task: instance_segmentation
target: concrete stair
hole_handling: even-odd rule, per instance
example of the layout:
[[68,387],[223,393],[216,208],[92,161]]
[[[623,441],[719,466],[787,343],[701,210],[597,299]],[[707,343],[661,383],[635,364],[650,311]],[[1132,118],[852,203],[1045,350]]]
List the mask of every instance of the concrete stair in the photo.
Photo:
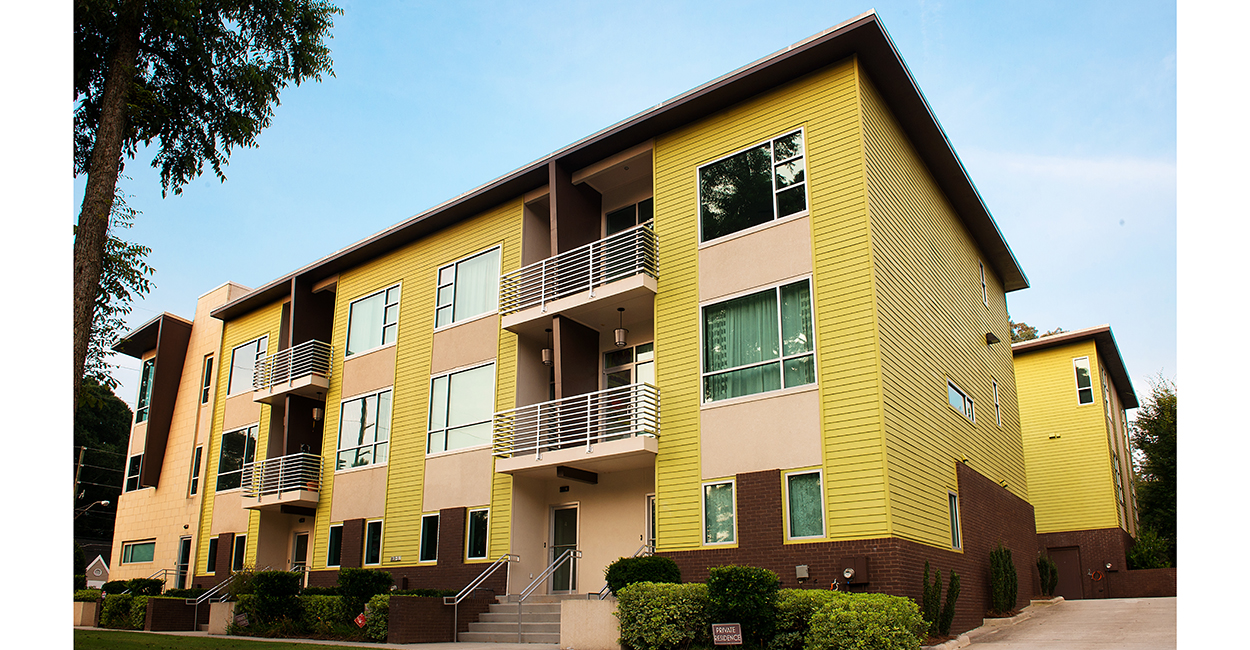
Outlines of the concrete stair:
[[[560,601],[571,598],[586,599],[586,595],[530,595],[522,606],[520,643],[558,644],[560,640]],[[518,643],[518,603],[506,596],[497,596],[497,602],[490,605],[490,611],[479,616],[478,621],[469,625],[469,631],[460,633],[458,638],[459,642],[490,643]]]

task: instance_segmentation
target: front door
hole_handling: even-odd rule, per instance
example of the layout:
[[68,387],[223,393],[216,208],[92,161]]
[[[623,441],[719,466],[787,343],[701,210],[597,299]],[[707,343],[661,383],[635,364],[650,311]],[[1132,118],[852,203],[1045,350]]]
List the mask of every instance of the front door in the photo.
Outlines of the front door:
[[176,571],[176,589],[185,589],[189,569],[191,549],[191,537],[182,537],[180,540]]
[[1080,561],[1079,547],[1047,549],[1048,556],[1056,563],[1058,578],[1053,596],[1062,596],[1066,600],[1083,599],[1083,584]]
[[[577,550],[578,534],[578,510],[577,505],[553,507],[552,514],[551,555],[548,561],[553,561],[561,556],[565,551]],[[552,593],[570,593],[575,591],[577,583],[576,566],[576,558],[571,558],[552,573],[551,589]]]
[[307,554],[309,534],[306,532],[297,532],[294,536],[291,558],[291,571],[303,571],[307,566]]

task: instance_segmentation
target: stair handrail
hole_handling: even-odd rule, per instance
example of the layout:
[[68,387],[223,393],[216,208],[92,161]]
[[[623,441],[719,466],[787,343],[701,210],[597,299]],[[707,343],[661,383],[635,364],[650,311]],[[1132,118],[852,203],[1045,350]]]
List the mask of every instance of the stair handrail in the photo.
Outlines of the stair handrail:
[[[214,596],[221,591],[230,585],[240,572],[233,572],[216,585],[194,599],[186,599],[186,604],[195,604],[194,625],[199,626],[199,621],[198,612],[200,604],[206,601],[211,603]],[[268,565],[259,571],[268,571],[271,567]]]
[[575,548],[569,548],[564,551],[520,593],[517,601],[518,643],[522,643],[522,616],[524,600],[541,584],[563,564],[582,557],[582,551]]
[[458,604],[470,595],[487,579],[501,567],[509,563],[521,561],[519,555],[513,554],[504,554],[492,563],[480,574],[455,596],[444,596],[444,605],[454,605],[453,618],[453,641],[458,643]]
[[[176,570],[169,568],[162,568],[150,575],[147,579],[154,579],[158,576],[160,576],[162,581],[162,591],[164,591],[164,584],[167,580],[168,576],[168,572]],[[122,592],[122,595],[130,594],[132,589],[128,588]]]
[[[631,557],[648,556],[654,555],[655,548],[652,544],[645,543],[639,547]],[[605,582],[604,587],[598,592],[599,600],[604,600],[611,592],[609,585]]]

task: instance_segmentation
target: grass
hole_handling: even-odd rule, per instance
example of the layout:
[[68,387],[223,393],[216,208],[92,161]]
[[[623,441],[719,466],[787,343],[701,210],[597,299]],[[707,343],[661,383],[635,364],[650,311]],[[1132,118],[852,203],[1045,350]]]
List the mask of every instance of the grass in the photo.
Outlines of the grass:
[[74,630],[74,650],[275,650],[307,650],[311,647],[320,650],[358,650],[361,646],[316,645],[279,641],[255,641],[236,636],[204,637],[119,631],[89,630]]

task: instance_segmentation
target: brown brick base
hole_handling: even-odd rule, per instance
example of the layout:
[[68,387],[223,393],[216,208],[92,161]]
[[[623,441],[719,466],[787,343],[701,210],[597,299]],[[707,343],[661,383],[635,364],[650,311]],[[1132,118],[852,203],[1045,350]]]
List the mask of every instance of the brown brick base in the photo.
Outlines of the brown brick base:
[[[1079,549],[1081,575],[1085,577],[1082,581],[1082,598],[1114,598],[1176,596],[1175,569],[1127,571],[1126,555],[1135,542],[1126,530],[1115,528],[1043,533],[1037,535],[1038,552],[1050,549],[1075,547]],[[1102,580],[1093,580],[1095,570]]]
[[[1032,506],[965,465],[957,465],[963,533],[963,552],[936,548],[897,538],[794,544],[783,544],[781,478],[778,470],[737,475],[738,522],[739,544],[737,548],[659,553],[677,562],[685,582],[705,581],[710,567],[732,564],[750,565],[772,569],[781,579],[783,587],[824,588],[848,566],[857,561],[867,573],[867,583],[852,585],[852,591],[864,591],[909,597],[920,603],[924,562],[943,573],[943,594],[951,569],[960,575],[961,591],[951,632],[961,632],[979,626],[989,605],[989,552],[1001,542],[1011,549],[1018,579],[1018,607],[1025,606],[1034,590],[1035,577],[1036,537]],[[799,585],[794,567],[807,564],[810,579]]]

